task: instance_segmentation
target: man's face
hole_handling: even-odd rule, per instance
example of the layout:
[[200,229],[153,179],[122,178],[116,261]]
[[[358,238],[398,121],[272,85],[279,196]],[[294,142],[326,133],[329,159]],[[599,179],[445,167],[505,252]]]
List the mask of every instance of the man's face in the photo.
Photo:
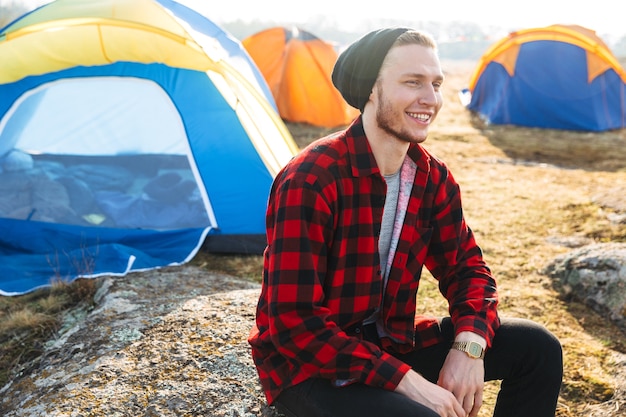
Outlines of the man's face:
[[443,102],[441,87],[444,78],[438,57],[433,49],[419,45],[405,45],[392,48],[387,55],[370,98],[373,102],[376,113],[376,120],[379,128],[389,134],[404,142],[420,143],[426,140],[430,123],[434,120],[442,106]]

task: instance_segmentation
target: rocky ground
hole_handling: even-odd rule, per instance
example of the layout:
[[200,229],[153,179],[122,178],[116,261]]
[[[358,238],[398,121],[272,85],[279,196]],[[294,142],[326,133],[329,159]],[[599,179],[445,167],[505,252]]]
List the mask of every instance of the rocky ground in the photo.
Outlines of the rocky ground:
[[[246,340],[254,319],[254,310],[260,288],[258,284],[224,275],[218,275],[196,266],[180,266],[116,277],[99,278],[94,307],[76,309],[65,317],[65,325],[56,338],[48,343],[45,355],[28,365],[18,377],[0,390],[0,415],[4,417],[24,417],[149,416],[153,417],[184,416],[279,417],[279,413],[266,405],[250,355]],[[618,416],[626,401],[626,355],[616,353],[614,358],[617,384],[611,401],[586,408],[586,417]]]
[[66,326],[56,339],[50,342],[46,354],[23,371],[22,375],[0,390],[0,415],[6,417],[29,416],[244,416],[275,416],[274,412],[265,405],[246,341],[254,316],[254,308],[259,292],[259,285],[246,281],[212,274],[191,265],[134,274],[121,278],[100,278],[95,307],[90,311],[81,308],[66,317]]

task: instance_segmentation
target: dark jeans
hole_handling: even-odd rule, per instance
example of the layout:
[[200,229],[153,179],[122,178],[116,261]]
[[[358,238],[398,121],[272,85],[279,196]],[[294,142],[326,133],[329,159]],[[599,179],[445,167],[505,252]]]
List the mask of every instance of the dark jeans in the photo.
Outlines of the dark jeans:
[[[486,381],[501,380],[501,387],[494,410],[494,417],[554,417],[562,379],[563,366],[561,345],[557,339],[543,327],[531,321],[520,319],[502,319],[502,324],[495,335],[492,348],[487,351],[484,361]],[[334,388],[328,380],[314,378],[283,391],[275,402],[276,408],[289,417],[395,417],[438,417],[434,411],[398,393],[359,384],[354,384],[339,388]],[[450,318],[441,321],[441,330],[448,342],[406,354],[397,356],[430,381],[435,384],[454,337],[453,327]]]

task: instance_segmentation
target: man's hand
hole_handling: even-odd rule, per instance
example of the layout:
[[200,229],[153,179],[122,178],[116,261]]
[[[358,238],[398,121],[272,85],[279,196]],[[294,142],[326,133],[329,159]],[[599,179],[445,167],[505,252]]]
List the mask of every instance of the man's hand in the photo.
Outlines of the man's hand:
[[[440,372],[439,378],[437,384],[443,388],[451,392],[462,406],[466,416],[472,417],[476,417],[482,404],[484,384],[484,363],[482,359],[477,359],[471,358],[464,352],[453,349],[451,349]],[[456,336],[455,341],[474,341],[479,342],[484,349],[487,343],[483,338],[475,334],[468,332],[463,332]]]
[[430,382],[413,370],[410,370],[401,380],[395,391],[400,393],[430,408],[436,412],[442,417],[466,417],[466,413],[460,403],[450,391]]

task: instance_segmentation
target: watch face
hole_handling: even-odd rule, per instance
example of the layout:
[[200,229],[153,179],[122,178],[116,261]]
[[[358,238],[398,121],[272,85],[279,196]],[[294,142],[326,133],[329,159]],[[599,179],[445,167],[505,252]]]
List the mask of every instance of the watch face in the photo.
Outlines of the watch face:
[[470,343],[468,353],[472,356],[477,358],[481,356],[482,352],[482,349],[480,345],[476,343]]

